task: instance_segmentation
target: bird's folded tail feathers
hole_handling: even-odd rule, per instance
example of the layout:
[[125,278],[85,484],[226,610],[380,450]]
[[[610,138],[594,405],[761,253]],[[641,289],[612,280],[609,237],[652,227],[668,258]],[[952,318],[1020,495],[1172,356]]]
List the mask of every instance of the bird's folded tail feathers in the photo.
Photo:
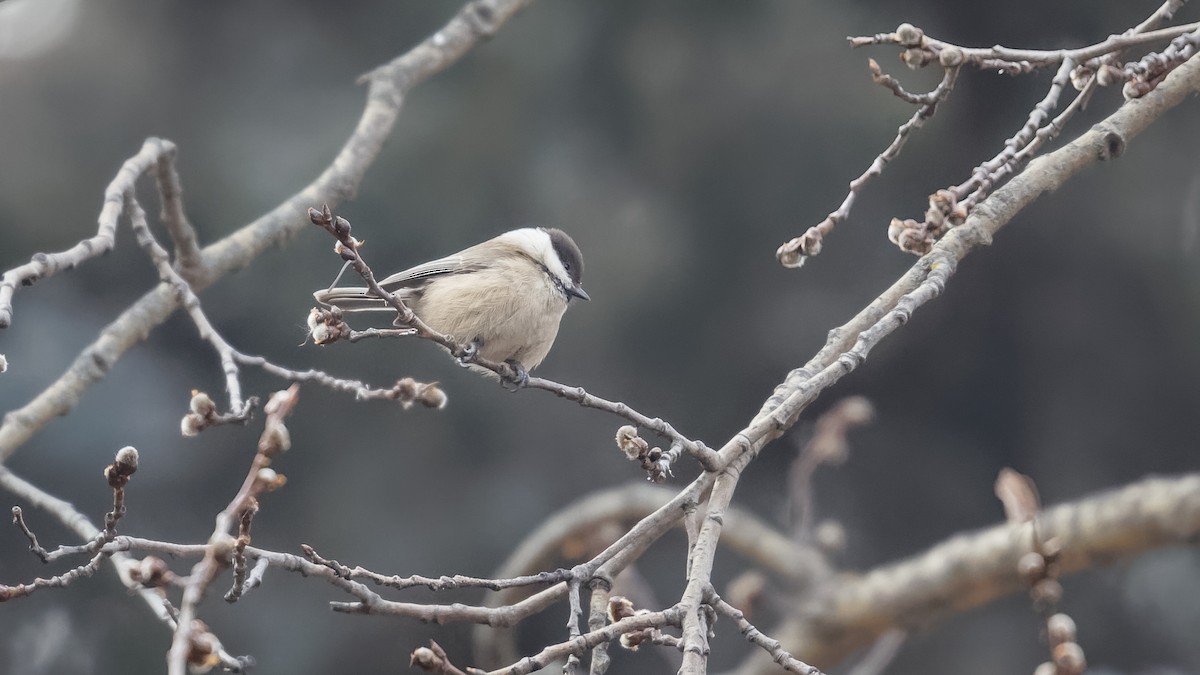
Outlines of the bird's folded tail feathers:
[[336,306],[340,309],[347,312],[372,311],[394,311],[384,300],[372,294],[368,288],[362,287],[336,287],[317,291],[312,294],[318,303],[328,306]]

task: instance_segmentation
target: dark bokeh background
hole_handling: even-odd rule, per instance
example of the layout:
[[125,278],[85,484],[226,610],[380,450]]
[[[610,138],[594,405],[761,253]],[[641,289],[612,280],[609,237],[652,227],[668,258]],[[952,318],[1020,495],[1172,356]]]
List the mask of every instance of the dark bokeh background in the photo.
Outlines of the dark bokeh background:
[[[400,268],[531,222],[571,231],[587,256],[590,303],[571,309],[541,374],[624,401],[716,446],[744,424],[778,380],[914,261],[885,241],[887,219],[919,214],[928,195],[992,155],[1044,92],[1048,75],[1014,79],[969,71],[953,96],[802,271],[783,270],[773,250],[831,210],[911,111],[868,79],[864,59],[873,55],[917,91],[933,86],[937,73],[902,73],[891,49],[851,51],[843,36],[887,31],[905,19],[961,44],[1049,47],[1082,45],[1137,23],[1155,3],[1034,2],[625,2],[541,2],[449,71],[418,88],[357,198],[343,207],[377,268]],[[1195,470],[1200,398],[1198,114],[1194,101],[1166,115],[1112,164],[1092,168],[1022,213],[989,249],[969,257],[947,291],[805,414],[808,420],[843,394],[866,394],[878,405],[878,423],[856,434],[850,462],[819,474],[817,509],[847,527],[846,567],[861,569],[917,552],[956,531],[993,524],[1002,517],[990,485],[1003,465],[1032,475],[1048,503],[1071,499],[1151,474]],[[104,186],[148,134],[175,140],[190,214],[205,243],[224,236],[303,186],[328,162],[356,122],[364,93],[353,79],[441,26],[457,3],[214,3],[42,0],[29,20],[30,2],[0,2],[0,267],[11,268],[37,251],[63,249],[93,230]],[[291,552],[306,541],[327,555],[389,573],[490,573],[535,525],[582,494],[642,478],[612,447],[617,420],[534,391],[513,395],[455,366],[430,345],[413,342],[300,347],[311,290],[328,283],[338,266],[326,235],[314,228],[203,293],[210,318],[238,348],[296,367],[314,366],[383,385],[402,375],[443,382],[452,402],[445,412],[400,409],[307,387],[291,425],[295,447],[278,465],[290,483],[264,500],[254,543]],[[128,354],[70,415],[47,426],[10,461],[11,468],[99,518],[111,498],[99,475],[115,449],[133,443],[143,456],[121,529],[141,536],[203,542],[247,467],[258,430],[221,428],[184,440],[177,430],[191,388],[221,391],[220,368],[189,322],[177,316]],[[324,603],[342,597],[324,584],[271,571],[265,586],[231,609],[214,593],[202,611],[232,652],[254,654],[262,672],[382,673],[405,670],[409,651],[430,636],[465,658],[470,629],[332,614]],[[1095,672],[1194,672],[1200,669],[1200,555],[1177,548],[1068,578],[1065,599]],[[106,570],[93,580],[0,607],[0,669],[13,674],[159,672],[170,637]],[[15,325],[0,335],[11,369],[0,378],[0,411],[21,406],[56,377],[109,320],[156,281],[152,268],[122,228],[115,253],[17,294]],[[1027,601],[1011,597],[910,640],[889,672],[1027,673],[1045,657]],[[784,508],[784,475],[804,428],[771,446],[745,475],[737,502],[775,521]],[[7,584],[45,573],[15,529],[0,532],[0,575]],[[662,598],[676,597],[683,576],[676,552],[643,569]],[[619,672],[660,672],[671,667],[645,651],[617,662]],[[1102,91],[1071,135],[1116,105],[1118,92]],[[47,544],[67,536],[32,508],[28,518]],[[716,667],[734,664],[747,647],[731,638],[712,657]],[[249,393],[266,393],[282,384],[251,370],[244,378]],[[561,640],[558,609],[545,635],[526,635],[522,644]],[[717,574],[727,580],[739,563],[723,554]],[[674,485],[695,475],[685,462]]]

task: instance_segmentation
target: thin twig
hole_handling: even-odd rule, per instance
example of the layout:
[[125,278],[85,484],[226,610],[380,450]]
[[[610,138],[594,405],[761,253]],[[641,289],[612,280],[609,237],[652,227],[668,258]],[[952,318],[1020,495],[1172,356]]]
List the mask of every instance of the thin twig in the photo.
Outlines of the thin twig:
[[803,675],[823,675],[820,670],[794,657],[784,649],[780,641],[765,635],[746,619],[743,612],[722,599],[715,593],[711,593],[708,601],[717,612],[731,619],[748,641],[766,651],[771,657],[773,661],[786,671]]
[[573,578],[572,571],[563,569],[509,578],[495,579],[476,578],[462,575],[442,576],[435,578],[414,575],[403,577],[396,575],[382,575],[358,566],[352,568],[333,560],[322,557],[309,545],[303,543],[301,547],[306,557],[312,562],[329,568],[343,579],[365,579],[377,585],[401,590],[417,587],[422,587],[435,591],[465,588],[484,588],[495,591],[505,589],[539,585],[556,584]]
[[229,559],[236,542],[228,535],[234,519],[240,519],[245,511],[253,507],[256,496],[269,487],[269,481],[264,480],[262,472],[271,462],[272,457],[286,450],[289,444],[283,421],[292,411],[298,400],[299,384],[294,384],[288,390],[276,393],[264,408],[266,415],[263,433],[258,445],[258,451],[240,488],[226,508],[219,513],[203,559],[193,567],[180,604],[178,622],[168,654],[168,675],[184,675],[195,628],[196,611],[209,586]]

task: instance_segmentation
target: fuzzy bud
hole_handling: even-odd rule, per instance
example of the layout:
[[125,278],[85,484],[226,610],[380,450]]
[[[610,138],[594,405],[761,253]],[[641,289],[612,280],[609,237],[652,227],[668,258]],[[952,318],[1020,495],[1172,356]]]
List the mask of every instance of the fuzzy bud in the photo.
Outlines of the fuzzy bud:
[[436,409],[444,409],[448,402],[448,398],[444,391],[439,388],[436,383],[430,383],[424,387],[417,400],[426,407]]
[[271,492],[280,488],[286,484],[287,480],[286,476],[278,473],[274,470],[268,467],[260,468],[255,477],[255,481],[259,484],[260,489],[265,492]]
[[1062,584],[1055,579],[1047,578],[1036,582],[1030,592],[1035,610],[1040,612],[1049,610],[1057,606],[1061,600],[1063,593]]
[[349,247],[340,241],[336,242],[334,246],[334,250],[343,260],[352,261],[356,259],[357,255],[356,250],[365,244],[365,240],[360,241],[351,236],[348,239]]
[[292,390],[279,390],[272,394],[264,407],[264,413],[268,415],[273,415],[290,402],[292,394]]
[[1073,87],[1077,90],[1083,90],[1090,82],[1096,74],[1095,70],[1082,66],[1073,69],[1070,74],[1070,80]]
[[[619,642],[622,647],[631,651],[637,651],[641,643],[654,638],[655,629],[651,628],[644,628],[637,630],[622,634],[619,639]],[[648,614],[649,610],[641,609],[633,612],[633,616]]]
[[181,419],[181,434],[185,437],[196,437],[207,425],[206,420],[202,417],[193,413],[188,413]]
[[776,256],[782,266],[793,269],[801,267],[808,258],[800,252],[801,242],[801,238],[795,238],[783,244],[776,250]]
[[1084,652],[1081,646],[1074,642],[1065,642],[1054,647],[1052,651],[1052,659],[1058,670],[1059,675],[1080,675],[1086,670],[1086,660]]
[[215,532],[207,543],[212,549],[213,556],[218,560],[224,561],[229,557],[234,550],[237,544],[237,540],[229,534],[224,532]]
[[118,451],[115,456],[115,463],[131,474],[135,472],[137,468],[139,459],[138,452],[133,446],[125,446]]
[[1099,85],[1107,87],[1123,81],[1125,77],[1123,70],[1110,64],[1104,64],[1096,71],[1096,80]]
[[4,355],[0,353],[0,373],[4,373],[7,369],[7,361]]
[[193,621],[187,661],[190,672],[199,675],[206,673],[221,664],[219,653],[222,649],[222,645],[204,622],[197,619]]
[[422,383],[410,377],[406,377],[397,381],[391,391],[391,397],[399,401],[404,409],[408,409],[413,403],[419,403],[427,408],[443,409],[448,401],[447,394],[435,383]]
[[133,446],[126,446],[117,452],[113,463],[106,467],[103,474],[110,486],[115,489],[123,488],[128,482],[130,477],[136,472],[138,463],[138,452]]
[[268,418],[258,444],[258,452],[268,456],[274,456],[290,450],[290,433],[285,425],[280,421]]
[[627,458],[633,461],[638,460],[644,456],[649,447],[647,442],[639,437],[637,430],[633,425],[624,425],[618,429],[616,437],[616,443],[619,449],[626,454]]
[[900,58],[905,65],[914,70],[922,68],[930,63],[934,57],[933,53],[927,49],[914,47],[905,50],[901,53]]
[[1126,81],[1122,89],[1123,96],[1126,100],[1130,100],[1144,96],[1151,89],[1144,81],[1133,79]]
[[1046,571],[1046,562],[1044,557],[1040,553],[1034,552],[1029,552],[1022,555],[1019,559],[1017,565],[1018,574],[1021,579],[1026,585],[1031,586],[1045,577]]
[[896,40],[901,46],[910,47],[917,47],[921,45],[924,38],[923,31],[909,23],[901,23],[895,31]]
[[959,66],[964,62],[965,56],[961,49],[952,46],[942,47],[938,54],[939,62],[941,66],[949,68]]
[[320,345],[327,344],[334,341],[333,333],[328,325],[324,324],[319,324],[311,329],[310,334],[315,344]]
[[625,618],[633,616],[635,612],[632,601],[624,596],[611,596],[608,603],[607,611],[610,623],[615,623]]
[[963,204],[956,204],[950,214],[950,219],[953,226],[961,225],[965,221],[969,214],[967,206]]
[[1068,642],[1074,642],[1077,637],[1077,631],[1075,622],[1069,615],[1061,613],[1057,613],[1047,619],[1047,635],[1051,645],[1056,645]]
[[135,582],[149,588],[160,588],[168,585],[174,576],[164,561],[158,557],[150,555],[135,563],[129,569],[129,577]]
[[441,666],[441,661],[429,647],[419,647],[410,654],[410,667],[414,666],[426,670],[433,671]]
[[189,403],[189,407],[191,412],[204,418],[208,418],[216,414],[217,410],[217,406],[208,394],[197,390],[193,390],[191,399]]

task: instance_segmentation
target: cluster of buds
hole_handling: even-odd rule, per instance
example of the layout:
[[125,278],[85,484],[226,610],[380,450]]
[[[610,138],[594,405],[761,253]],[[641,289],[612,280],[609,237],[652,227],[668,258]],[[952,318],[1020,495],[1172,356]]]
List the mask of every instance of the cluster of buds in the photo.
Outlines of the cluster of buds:
[[218,423],[218,412],[216,404],[207,393],[197,390],[192,390],[192,397],[189,402],[189,411],[181,420],[181,434],[185,437],[193,437],[197,435],[203,430]]
[[344,320],[342,311],[335,306],[327,308],[312,308],[307,319],[307,324],[310,336],[316,345],[326,345],[350,337],[351,330]]
[[926,45],[925,36],[922,30],[908,23],[901,23],[893,35],[896,43],[905,48],[900,55],[900,60],[911,69],[918,69],[927,65],[936,58],[934,52]]
[[1083,650],[1076,640],[1077,634],[1075,622],[1066,614],[1058,613],[1050,616],[1046,622],[1047,638],[1051,648],[1051,661],[1039,665],[1034,675],[1082,675],[1086,668],[1086,658]]
[[132,475],[136,472],[138,465],[138,452],[133,446],[125,446],[116,453],[114,462],[106,467],[103,473],[105,478],[110,486],[115,489],[121,489],[125,487]]
[[816,226],[811,227],[802,235],[786,242],[777,249],[776,256],[780,263],[787,268],[800,268],[808,258],[819,254],[822,250],[823,238],[824,233],[832,229],[833,223],[832,219],[827,218]]
[[209,672],[213,668],[221,665],[221,660],[219,655],[222,650],[222,644],[203,621],[195,619],[192,623],[187,659],[190,673],[201,674]]
[[286,484],[287,480],[286,476],[277,472],[269,467],[263,467],[256,472],[253,494],[270,493],[282,487]]
[[638,435],[637,429],[629,424],[618,428],[615,440],[618,448],[624,453],[629,460],[639,462],[643,470],[647,471],[649,480],[656,483],[661,483],[669,476],[673,475],[670,468],[672,458],[672,454],[657,447],[650,447],[648,443]]
[[150,555],[128,567],[128,576],[134,582],[148,588],[162,588],[168,586],[176,579],[175,575],[161,558]]
[[1019,577],[1028,588],[1035,611],[1042,614],[1053,612],[1063,595],[1063,588],[1059,581],[1061,549],[1057,539],[1052,537],[1039,545],[1036,550],[1028,552],[1020,557],[1017,564]]
[[929,252],[935,242],[951,228],[960,225],[966,220],[968,213],[966,207],[958,202],[952,191],[943,189],[929,196],[929,207],[926,212],[924,221],[919,222],[914,219],[905,219],[893,218],[888,229],[888,238],[903,251],[919,255],[923,255]]
[[1153,52],[1144,56],[1139,62],[1127,64],[1117,73],[1125,82],[1122,93],[1126,99],[1140,98],[1154,89],[1170,71],[1194,55],[1198,47],[1196,33],[1193,32],[1175,37],[1167,47],[1160,52]]
[[290,433],[282,420],[290,411],[294,403],[294,399],[297,386],[293,385],[290,389],[274,392],[264,407],[266,418],[263,431],[258,444],[258,452],[268,458],[273,457],[289,450],[291,446]]
[[1077,90],[1081,91],[1090,84],[1093,79],[1100,86],[1111,86],[1131,79],[1124,69],[1108,63],[1101,63],[1097,65],[1096,61],[1089,61],[1075,67],[1070,73],[1070,80],[1073,87]]
[[348,220],[340,216],[333,216],[332,212],[328,205],[324,204],[320,210],[310,207],[307,212],[311,222],[327,231],[337,239],[335,246],[335,252],[347,262],[354,261],[357,257],[356,249],[364,245],[366,240],[360,241],[351,236],[351,226]]
[[1076,629],[1074,621],[1067,614],[1055,613],[1063,594],[1063,588],[1060,582],[1062,549],[1061,541],[1054,537],[1042,538],[1038,533],[1036,516],[1040,509],[1040,499],[1032,479],[1006,467],[1000,473],[995,484],[995,493],[1004,506],[1007,521],[1013,524],[1029,524],[1032,529],[1033,543],[1032,550],[1022,555],[1017,562],[1018,577],[1029,590],[1034,610],[1041,615],[1047,617],[1045,625],[1047,638],[1051,651],[1051,661],[1041,664],[1035,671],[1035,675],[1082,675],[1087,665],[1082,647],[1076,642]]
[[901,219],[893,217],[888,228],[888,238],[903,251],[919,255],[923,255],[929,252],[936,239],[931,233],[927,223],[919,222],[914,219]]
[[[610,623],[615,623],[623,619],[651,613],[645,609],[635,609],[631,600],[623,596],[612,596],[609,600],[607,610]],[[641,643],[654,639],[658,629],[648,627],[622,634],[619,639],[621,646],[631,651],[637,651]]]
[[416,402],[428,408],[444,409],[448,401],[447,395],[440,388],[436,382],[430,383],[424,383],[417,381],[410,377],[406,377],[397,381],[395,385],[388,392],[388,397],[399,401],[402,407],[407,410]]
[[926,221],[932,229],[933,237],[938,238],[951,228],[962,224],[966,219],[968,214],[966,206],[958,203],[957,197],[951,190],[942,189],[929,196],[929,206],[925,215]]

